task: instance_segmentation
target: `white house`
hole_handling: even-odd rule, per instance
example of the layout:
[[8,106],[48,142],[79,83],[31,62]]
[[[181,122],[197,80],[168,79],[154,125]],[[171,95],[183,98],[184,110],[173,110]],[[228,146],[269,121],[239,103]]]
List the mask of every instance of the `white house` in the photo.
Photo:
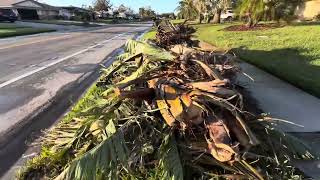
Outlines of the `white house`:
[[320,0],[309,0],[311,1],[306,1],[303,5],[298,7],[296,10],[296,14],[299,18],[300,19],[312,19],[319,14],[320,14]]
[[59,16],[65,18],[63,19],[67,19],[67,20],[71,18],[73,15],[69,10],[62,8],[59,10]]
[[11,9],[18,15],[20,19],[50,19],[55,17],[59,15],[59,8],[42,3],[40,3],[34,0],[0,0],[0,9]]

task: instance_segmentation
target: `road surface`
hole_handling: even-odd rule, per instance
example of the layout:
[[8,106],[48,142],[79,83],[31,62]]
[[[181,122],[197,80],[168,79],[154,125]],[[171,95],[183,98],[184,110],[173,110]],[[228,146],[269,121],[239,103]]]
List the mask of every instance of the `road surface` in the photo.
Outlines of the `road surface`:
[[[76,100],[75,94],[81,94],[83,89],[88,87],[97,77],[96,71],[100,63],[105,63],[110,64],[107,57],[115,53],[114,51],[123,46],[127,39],[135,37],[150,28],[151,24],[122,24],[84,30],[79,30],[72,32],[57,32],[16,38],[4,39],[0,39],[0,160],[0,177],[13,165],[15,160],[19,159],[27,148],[23,142],[35,131],[38,131],[51,125],[55,122],[59,112],[50,111],[46,112],[49,107],[56,106],[56,109],[64,109],[68,107],[66,104],[71,103]],[[62,105],[62,101],[67,102]],[[37,125],[32,124],[36,121]]]

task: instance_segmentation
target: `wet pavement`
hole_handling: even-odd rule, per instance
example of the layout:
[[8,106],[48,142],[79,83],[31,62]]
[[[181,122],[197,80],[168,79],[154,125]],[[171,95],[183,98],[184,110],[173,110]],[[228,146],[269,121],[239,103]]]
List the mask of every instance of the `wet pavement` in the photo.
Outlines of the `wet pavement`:
[[114,53],[119,48],[123,46],[127,39],[132,38],[138,34],[143,32],[150,28],[150,24],[124,24],[111,27],[111,26],[90,31],[78,32],[69,32],[39,35],[22,38],[19,40],[0,41],[0,177],[5,174],[4,179],[12,178],[12,173],[8,175],[8,171],[17,160],[24,156],[31,157],[28,153],[30,149],[25,142],[33,135],[38,133],[54,124],[59,116],[60,116],[76,101],[86,88],[92,84],[98,76],[99,64],[103,62],[112,63],[106,58]]

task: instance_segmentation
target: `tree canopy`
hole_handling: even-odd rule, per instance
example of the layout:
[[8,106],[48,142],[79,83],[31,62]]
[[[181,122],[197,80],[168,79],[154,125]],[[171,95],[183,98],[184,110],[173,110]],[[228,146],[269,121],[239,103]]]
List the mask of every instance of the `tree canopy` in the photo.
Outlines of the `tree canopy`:
[[112,7],[110,1],[108,0],[95,0],[94,5],[94,10],[99,11],[107,11]]
[[240,1],[238,9],[239,9],[239,15],[243,17],[247,17],[247,26],[253,26],[257,24],[260,20],[274,20],[278,21],[281,19],[288,21],[294,18],[294,12],[297,6],[298,6],[305,1],[303,0],[244,0]]

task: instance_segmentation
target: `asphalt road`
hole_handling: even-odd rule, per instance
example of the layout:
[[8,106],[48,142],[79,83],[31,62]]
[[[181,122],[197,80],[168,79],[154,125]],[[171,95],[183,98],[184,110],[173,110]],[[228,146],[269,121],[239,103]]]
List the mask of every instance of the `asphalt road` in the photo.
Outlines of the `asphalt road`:
[[[90,29],[65,32],[59,32],[35,35],[17,38],[3,39],[0,40],[0,160],[0,177],[24,154],[27,149],[25,142],[34,132],[38,132],[48,127],[54,123],[61,112],[57,109],[61,109],[65,111],[69,104],[72,104],[77,98],[97,77],[97,70],[100,63],[111,64],[110,56],[115,54],[115,50],[123,46],[127,39],[135,37],[150,28],[151,24],[120,24]],[[54,110],[47,110],[53,106],[58,107]]]

